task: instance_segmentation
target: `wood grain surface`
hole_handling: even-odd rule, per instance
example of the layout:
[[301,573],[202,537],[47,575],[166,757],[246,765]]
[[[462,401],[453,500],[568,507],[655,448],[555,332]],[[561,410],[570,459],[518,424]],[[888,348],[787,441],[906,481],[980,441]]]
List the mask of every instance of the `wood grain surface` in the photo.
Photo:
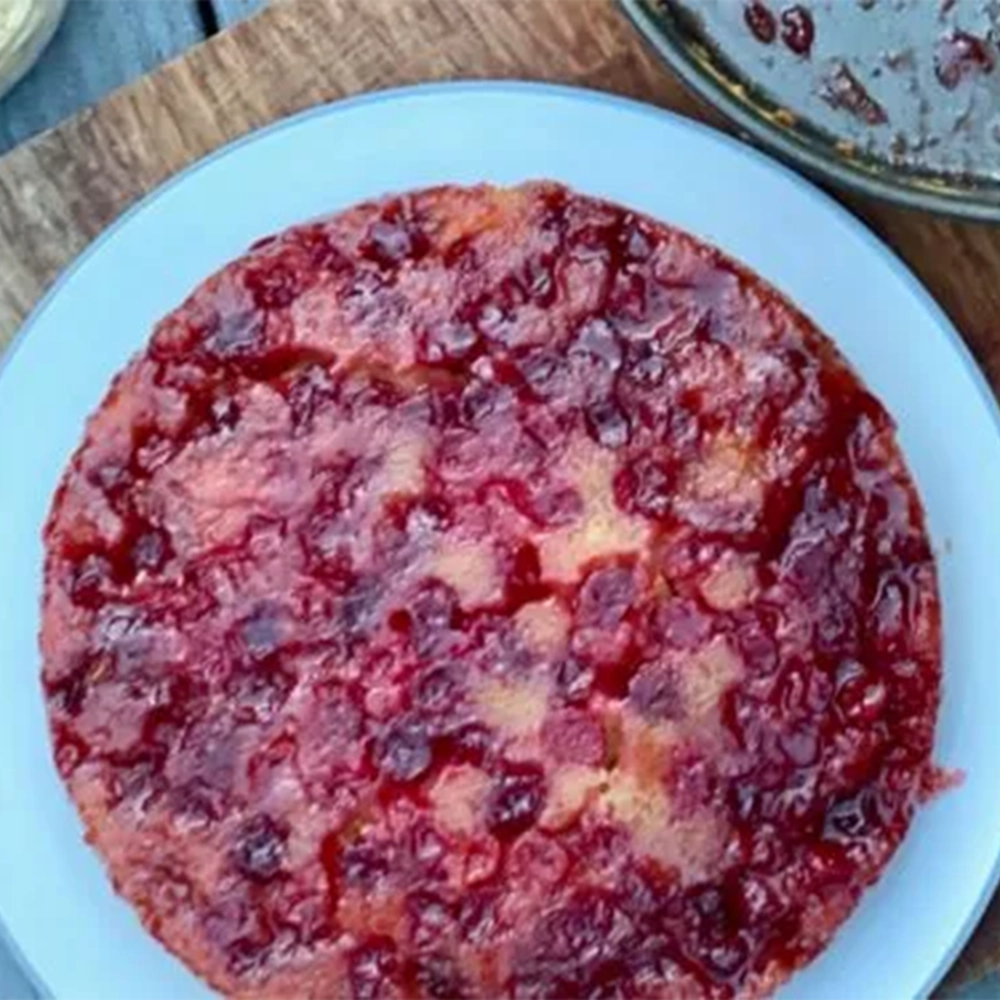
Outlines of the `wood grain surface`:
[[194,0],[70,0],[56,35],[33,69],[0,104],[0,149],[5,150],[61,120],[90,101],[94,102],[118,87],[204,39],[204,30]]
[[0,103],[0,154],[57,123],[201,41],[213,31],[230,26],[264,6],[262,0],[130,0],[69,0],[63,21],[51,43],[29,74]]
[[[190,51],[186,56],[108,98],[105,102],[0,158],[0,348],[11,337],[35,302],[66,264],[129,205],[179,169],[243,133],[308,106],[358,92],[425,80],[493,77],[555,80],[618,92],[716,121],[655,61],[611,0],[285,0]],[[857,201],[850,204],[909,262],[961,330],[995,388],[1000,385],[1000,230]],[[996,902],[947,982],[948,989],[1000,965],[1000,902]]]

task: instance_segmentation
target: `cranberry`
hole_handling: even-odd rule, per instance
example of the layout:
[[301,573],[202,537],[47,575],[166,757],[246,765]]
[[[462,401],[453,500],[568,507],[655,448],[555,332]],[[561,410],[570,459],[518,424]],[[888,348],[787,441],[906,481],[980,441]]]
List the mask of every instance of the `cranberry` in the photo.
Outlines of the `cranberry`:
[[140,809],[144,809],[154,800],[161,796],[166,786],[163,770],[164,759],[166,755],[163,747],[147,747],[135,755],[129,755],[118,763],[114,783],[116,798],[121,801],[129,801]]
[[517,368],[530,389],[542,399],[555,395],[565,371],[561,356],[545,348],[533,348],[517,362]]
[[776,20],[772,12],[759,0],[749,0],[744,5],[744,21],[751,32],[757,40],[764,44],[771,44],[775,39],[777,32]]
[[340,606],[340,622],[350,640],[367,639],[377,624],[381,596],[384,589],[376,579],[362,579],[353,586],[349,586]]
[[471,273],[477,269],[478,261],[478,256],[472,240],[469,235],[463,235],[454,240],[444,249],[443,260],[446,267],[464,273]]
[[350,272],[353,268],[352,263],[332,241],[331,237],[320,224],[315,226],[299,228],[296,232],[297,240],[307,255],[310,263],[315,268],[340,274]]
[[[798,769],[785,776],[777,778],[778,785],[757,792],[757,817],[774,824],[779,828],[799,830],[803,836],[813,836],[818,832],[821,819],[820,801],[817,796],[817,780],[815,770]],[[764,780],[770,778],[761,768],[758,772]],[[781,771],[776,763],[773,768],[776,777]]]
[[233,705],[235,720],[246,723],[263,723],[272,720],[288,698],[295,684],[295,676],[274,660],[235,666],[226,682],[225,690]]
[[198,712],[204,706],[200,699],[201,692],[196,691],[196,686],[187,675],[180,674],[163,684],[158,684],[150,693],[150,700],[155,699],[156,703],[147,711],[144,722],[142,740],[149,744],[162,744],[168,747],[176,743],[191,714]]
[[409,608],[412,624],[412,635],[415,648],[422,655],[429,653],[441,645],[445,640],[459,611],[459,604],[456,592],[449,586],[438,580],[429,580],[423,584],[413,599]]
[[582,498],[577,490],[572,487],[556,483],[548,482],[533,484],[530,490],[523,482],[514,482],[507,485],[507,491],[519,511],[527,516],[540,527],[549,528],[564,526],[578,520],[582,515],[584,507]]
[[241,407],[231,395],[224,394],[212,398],[208,406],[205,421],[205,426],[210,434],[219,434],[235,429],[241,417]]
[[641,666],[629,684],[629,701],[646,717],[662,720],[681,720],[685,714],[682,694],[676,672],[666,665],[659,663],[648,663]]
[[608,269],[617,255],[617,236],[620,230],[620,220],[604,217],[586,217],[579,219],[575,226],[571,226],[567,235],[573,260],[580,262],[596,262],[603,266],[596,271],[600,274]]
[[374,937],[366,940],[353,949],[348,958],[349,979],[353,1000],[385,1000],[396,995],[396,984],[399,973],[399,966],[395,943],[388,937]]
[[472,323],[478,332],[488,339],[502,343],[512,324],[512,320],[519,306],[527,299],[524,290],[516,278],[510,277],[503,280],[493,296],[485,295],[461,307],[458,314],[460,318]]
[[615,698],[624,697],[630,680],[638,665],[638,651],[633,642],[633,633],[630,624],[624,623],[613,629],[580,628],[575,631],[571,640],[571,650],[574,655],[593,665],[596,671],[595,685],[605,694]]
[[620,272],[616,277],[609,296],[608,308],[623,327],[622,334],[628,338],[630,322],[636,325],[646,318],[648,294],[648,284],[646,278],[638,273]]
[[699,924],[718,930],[725,930],[730,924],[730,915],[727,910],[727,900],[722,890],[713,886],[701,888],[696,888],[688,896],[687,903],[692,909],[692,914]]
[[133,480],[126,465],[114,461],[110,461],[102,465],[91,473],[91,479],[102,491],[113,497],[118,497],[132,485]]
[[252,660],[262,660],[274,653],[281,645],[281,618],[278,609],[270,604],[261,604],[254,611],[240,626],[240,636],[244,647]]
[[492,789],[487,805],[487,825],[491,832],[501,839],[512,839],[532,827],[541,813],[545,799],[545,780],[541,768],[531,765],[521,765],[510,768],[502,774]]
[[255,960],[263,958],[273,938],[265,924],[265,916],[261,908],[252,904],[250,886],[245,883],[236,885],[207,912],[204,919],[205,935],[210,943],[246,961],[244,968],[252,968]]
[[828,840],[837,841],[846,843],[862,837],[875,827],[878,818],[872,800],[872,792],[868,789],[864,789],[855,796],[837,800],[827,808],[823,830],[823,837]]
[[955,89],[965,77],[978,73],[986,74],[992,72],[995,62],[994,54],[984,40],[963,31],[955,30],[941,39],[935,48],[935,73],[942,86],[949,90]]
[[[246,286],[252,295],[255,306],[260,310],[277,310],[286,308],[292,304],[300,293],[299,277],[290,265],[279,256],[264,259],[248,268],[244,280]],[[258,327],[262,324],[262,317],[257,313],[256,320]]]
[[274,819],[266,813],[261,813],[247,820],[238,828],[232,852],[233,863],[240,872],[252,880],[267,881],[278,874],[284,862],[289,831],[283,822]]
[[54,723],[54,757],[57,769],[62,777],[66,779],[90,756],[91,746],[67,727]]
[[881,653],[893,656],[900,656],[905,652],[911,633],[907,586],[900,580],[891,577],[880,582],[872,617],[873,633]]
[[635,942],[622,939],[628,930],[628,921],[607,893],[594,889],[580,891],[566,905],[545,917],[535,932],[530,952],[518,966],[515,996],[626,996],[622,988],[626,978],[625,955],[633,949]]
[[554,273],[554,263],[552,259],[545,257],[529,259],[525,265],[524,282],[530,299],[541,308],[548,308],[555,302],[558,291],[558,287]]
[[595,570],[588,576],[581,588],[577,601],[577,619],[581,625],[612,629],[623,619],[636,596],[636,588],[632,570],[628,567],[614,565]]
[[328,941],[335,933],[327,895],[324,890],[316,891],[311,887],[304,889],[289,881],[274,886],[268,894],[270,917],[276,933],[275,950],[284,955],[297,951],[313,950],[322,942]]
[[69,591],[73,602],[79,606],[94,610],[112,596],[117,590],[112,564],[106,557],[92,553],[84,558],[71,572]]
[[614,484],[616,501],[625,510],[637,513],[654,520],[666,520],[671,511],[674,488],[674,479],[665,463],[658,461],[648,453],[637,457],[618,474]]
[[828,735],[823,774],[824,787],[833,790],[848,787],[858,787],[864,782],[873,780],[882,763],[886,733],[885,724],[878,723],[864,728],[847,726]]
[[360,461],[351,456],[339,455],[315,471],[316,498],[307,528],[307,539],[310,550],[321,556],[328,556],[343,543],[343,525],[339,517],[357,501],[377,463]]
[[461,1000],[468,995],[465,985],[453,961],[447,956],[441,954],[423,955],[416,961],[413,978],[420,989],[422,996],[436,1000]]
[[417,822],[410,832],[410,850],[414,861],[426,870],[435,871],[446,854],[447,849],[445,843],[431,822],[424,820]]
[[645,394],[640,397],[639,413],[657,413],[661,411],[663,404],[661,400],[649,399],[648,390],[661,386],[667,371],[667,364],[663,357],[655,347],[647,342],[640,341],[629,344],[624,376],[629,383]]
[[137,607],[125,604],[108,605],[100,609],[94,629],[94,644],[101,650],[114,652],[119,667],[126,665],[131,660],[131,654],[140,652],[144,635],[148,627],[148,616],[146,612]]
[[188,824],[201,829],[222,819],[229,804],[229,790],[225,784],[196,775],[189,780],[174,786],[168,795],[171,809]]
[[570,356],[584,357],[609,372],[616,372],[622,365],[622,347],[615,332],[608,320],[594,319],[584,323],[570,347]]
[[495,412],[503,403],[507,397],[505,391],[494,382],[475,380],[467,384],[462,392],[459,403],[459,408],[462,420],[468,425],[474,427],[480,424]]
[[137,537],[132,545],[131,556],[133,567],[136,572],[143,571],[150,573],[160,570],[165,564],[171,553],[171,548],[168,535],[164,530],[150,526]]
[[605,734],[599,722],[586,713],[576,709],[566,709],[549,714],[543,726],[542,741],[547,755],[556,761],[593,766],[598,766],[604,763],[606,748]]
[[271,940],[260,940],[248,938],[241,938],[232,942],[227,948],[227,966],[230,972],[238,976],[244,976],[263,966],[266,962],[271,952],[272,944]]
[[383,845],[361,840],[347,845],[340,854],[338,868],[345,883],[351,886],[360,886],[370,891],[377,883],[388,876],[391,870],[389,849]]
[[810,55],[815,35],[815,29],[812,16],[808,9],[799,3],[784,9],[780,16],[782,41],[795,54],[804,57]]
[[747,923],[759,925],[773,923],[780,914],[782,907],[778,894],[769,880],[762,875],[747,874],[740,881],[739,889],[740,907],[743,918]]
[[886,710],[888,698],[888,689],[885,682],[859,665],[849,663],[840,665],[837,676],[837,689],[835,700],[845,719],[855,724],[870,725],[878,721]]
[[853,660],[845,660],[838,665],[835,677],[835,700],[845,719],[855,723],[864,724],[874,723],[881,715],[886,705],[887,691],[884,681],[861,664]]
[[481,888],[469,890],[463,893],[458,905],[457,922],[463,940],[471,944],[477,944],[489,940],[495,932],[497,924],[497,904],[501,894],[495,889]]
[[405,783],[417,781],[427,773],[432,764],[432,753],[429,735],[426,724],[415,717],[402,717],[392,723],[382,739],[379,756],[379,767],[383,774],[395,781]]
[[556,689],[566,701],[573,702],[586,701],[595,683],[595,673],[593,667],[572,656],[560,662],[556,670]]
[[476,330],[468,323],[444,323],[427,333],[424,339],[422,354],[427,361],[433,363],[460,360],[470,357],[479,340]]
[[304,367],[297,372],[288,387],[286,396],[291,413],[293,424],[298,431],[305,431],[310,429],[316,416],[323,408],[328,407],[336,395],[336,387],[327,369],[317,362]]
[[639,262],[648,260],[653,251],[654,245],[651,234],[646,229],[643,222],[634,216],[629,216],[622,230],[622,243],[626,257],[631,260]]
[[604,448],[619,449],[624,447],[630,439],[631,431],[628,418],[616,401],[609,398],[589,405],[586,410],[585,417],[588,431],[593,439]]
[[386,211],[381,219],[376,220],[371,226],[367,239],[361,246],[360,251],[384,269],[389,270],[397,268],[406,260],[418,260],[426,255],[430,247],[430,243],[425,233],[416,225],[415,221],[404,217],[402,206],[397,205]]
[[418,501],[413,503],[409,507],[406,515],[405,524],[406,531],[409,536],[417,538],[446,530],[451,525],[453,518],[452,504],[442,496],[426,495]]
[[454,706],[461,693],[461,685],[454,669],[447,667],[437,667],[422,675],[417,682],[416,699],[423,709],[433,714],[445,712]]
[[620,904],[632,920],[649,920],[659,915],[672,894],[674,887],[670,879],[662,874],[655,864],[647,865],[639,861],[636,866],[629,866],[622,875],[621,882],[622,890]]
[[254,310],[245,310],[222,314],[218,319],[216,325],[204,339],[204,350],[213,358],[224,361],[258,352],[263,345],[264,323],[261,313]]
[[700,956],[705,967],[716,980],[727,981],[739,978],[746,966],[750,956],[748,947],[745,941],[737,937],[733,937],[711,946]]
[[792,726],[780,735],[780,747],[790,762],[797,767],[805,767],[815,763],[818,757],[820,748],[818,735],[815,729],[806,725]]
[[489,729],[480,723],[468,722],[448,731],[443,735],[442,740],[445,751],[454,761],[482,764],[493,746],[493,735]]
[[442,898],[430,892],[421,891],[411,895],[407,900],[406,906],[410,919],[412,938],[417,945],[425,945],[439,940],[451,925],[453,918],[450,907]]

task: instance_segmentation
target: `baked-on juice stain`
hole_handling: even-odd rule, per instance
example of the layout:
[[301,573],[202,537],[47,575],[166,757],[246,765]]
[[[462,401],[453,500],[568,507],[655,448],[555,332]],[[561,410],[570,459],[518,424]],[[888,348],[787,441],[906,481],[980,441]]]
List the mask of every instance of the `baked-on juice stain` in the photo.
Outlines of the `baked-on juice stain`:
[[998,56],[994,4],[989,0],[965,0],[961,3],[910,0],[876,3],[853,0],[805,0],[795,4],[776,0],[661,0],[667,6],[682,9],[695,37],[718,51],[737,76],[765,93],[768,100],[799,121],[820,129],[849,155],[866,154],[925,174],[981,177],[988,183],[1000,179],[1000,113],[993,76]]

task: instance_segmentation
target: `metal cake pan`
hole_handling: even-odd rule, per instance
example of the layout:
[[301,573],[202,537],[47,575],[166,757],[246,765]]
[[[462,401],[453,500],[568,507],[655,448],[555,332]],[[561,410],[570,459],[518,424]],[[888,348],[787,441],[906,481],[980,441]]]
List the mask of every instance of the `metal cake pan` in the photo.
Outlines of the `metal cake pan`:
[[919,171],[868,154],[838,149],[836,139],[808,121],[792,115],[753,80],[741,75],[732,63],[703,36],[691,15],[669,0],[617,0],[646,40],[686,85],[730,119],[748,137],[811,174],[857,192],[902,205],[969,219],[1000,221],[1000,183],[980,177]]

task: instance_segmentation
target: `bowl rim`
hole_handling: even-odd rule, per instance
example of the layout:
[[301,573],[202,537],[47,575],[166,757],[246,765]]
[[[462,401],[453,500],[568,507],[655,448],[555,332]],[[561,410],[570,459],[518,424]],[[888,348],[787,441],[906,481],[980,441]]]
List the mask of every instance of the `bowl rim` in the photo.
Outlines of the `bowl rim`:
[[741,130],[741,137],[753,140],[782,158],[802,168],[815,178],[827,179],[851,191],[905,207],[925,210],[958,219],[1000,223],[1000,187],[995,199],[977,195],[975,189],[920,183],[918,178],[888,167],[879,170],[835,154],[832,143],[823,144],[789,128],[782,128],[759,111],[752,100],[738,97],[723,82],[723,72],[710,73],[703,62],[694,57],[677,27],[657,9],[669,0],[617,0],[618,4],[644,39],[690,90],[721,112]]

